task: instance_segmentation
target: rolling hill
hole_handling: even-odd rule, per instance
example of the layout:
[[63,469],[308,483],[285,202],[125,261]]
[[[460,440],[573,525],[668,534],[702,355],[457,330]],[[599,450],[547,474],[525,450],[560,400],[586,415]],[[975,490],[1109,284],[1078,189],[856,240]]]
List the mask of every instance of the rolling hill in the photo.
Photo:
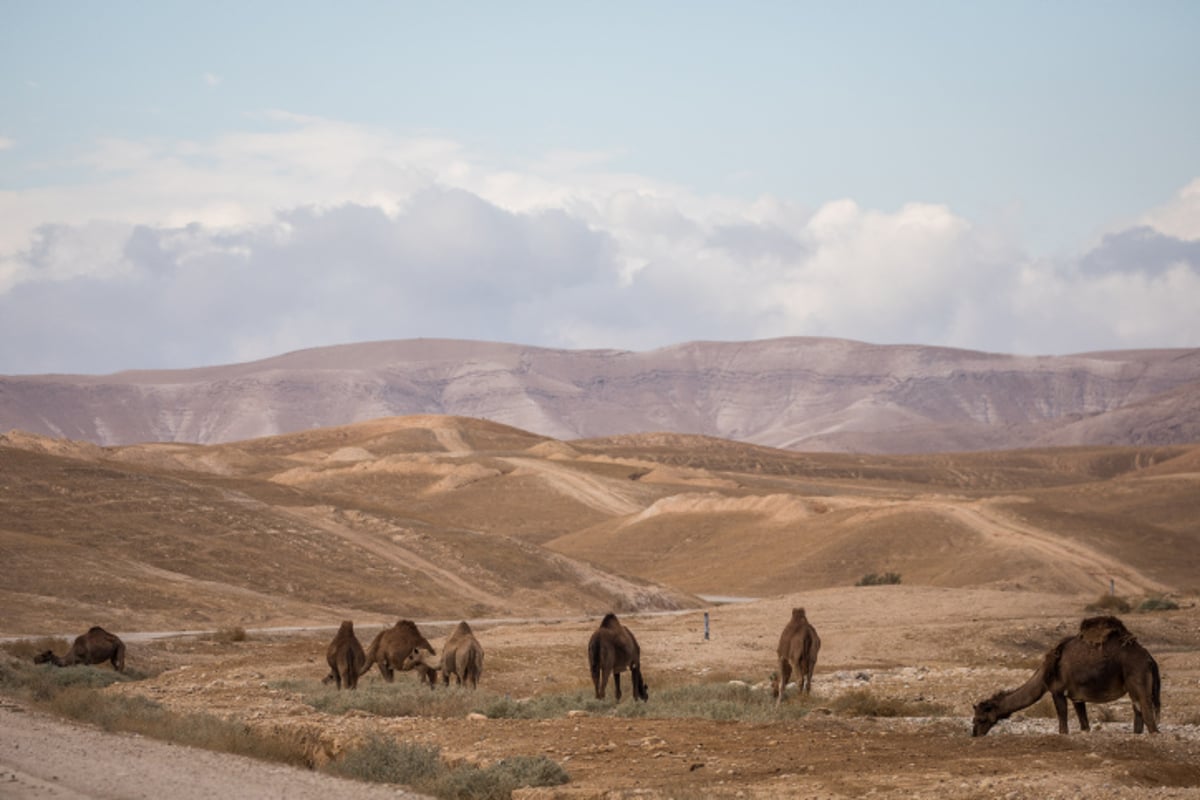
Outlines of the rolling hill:
[[958,454],[887,456],[807,454],[696,435],[654,434],[562,441],[480,419],[417,415],[213,445],[154,443],[116,447],[16,433],[0,435],[0,548],[7,565],[0,578],[1,634],[77,627],[81,619],[130,631],[333,623],[340,619],[529,617],[697,607],[699,595],[768,596],[852,585],[868,572],[898,571],[906,584],[1099,595],[1111,582],[1125,595],[1195,594],[1200,587],[1200,446],[1054,448]]

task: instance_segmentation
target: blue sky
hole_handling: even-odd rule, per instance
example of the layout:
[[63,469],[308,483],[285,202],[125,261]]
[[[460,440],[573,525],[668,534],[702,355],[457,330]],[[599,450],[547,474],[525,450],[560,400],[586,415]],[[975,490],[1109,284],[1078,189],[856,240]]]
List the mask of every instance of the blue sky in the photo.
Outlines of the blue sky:
[[1200,4],[1075,2],[649,3],[29,3],[0,0],[0,373],[86,372],[223,363],[346,341],[427,336],[491,339],[549,346],[648,349],[687,340],[813,335],[1033,353],[1200,344]]

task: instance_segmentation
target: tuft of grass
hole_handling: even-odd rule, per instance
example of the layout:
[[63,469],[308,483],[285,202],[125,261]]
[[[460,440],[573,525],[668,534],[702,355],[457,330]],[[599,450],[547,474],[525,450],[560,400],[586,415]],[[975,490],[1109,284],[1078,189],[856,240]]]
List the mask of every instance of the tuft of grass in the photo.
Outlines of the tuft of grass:
[[1112,594],[1102,594],[1097,600],[1089,604],[1085,607],[1085,611],[1092,612],[1104,612],[1127,613],[1131,611],[1132,607],[1128,600],[1120,596]]
[[443,764],[438,747],[402,742],[375,733],[358,746],[347,751],[342,758],[328,766],[327,770],[337,775],[363,781],[400,784],[449,800],[509,800],[514,790],[522,788],[558,786],[570,781],[569,775],[559,764],[543,756],[518,756],[504,759],[486,768],[468,765],[451,768]]
[[204,637],[212,641],[223,643],[235,643],[247,641],[248,635],[245,629],[240,626],[222,627],[206,637]]
[[1180,609],[1178,603],[1166,597],[1151,597],[1142,601],[1137,608],[1137,611],[1142,613],[1147,612],[1174,610]]
[[882,697],[867,689],[853,689],[834,698],[829,704],[832,710],[843,715],[869,717],[925,717],[946,715],[949,711],[943,706],[922,701],[907,701],[890,697]]
[[893,572],[887,572],[882,574],[870,573],[863,576],[855,585],[860,586],[895,585],[901,583],[901,577],[899,573]]

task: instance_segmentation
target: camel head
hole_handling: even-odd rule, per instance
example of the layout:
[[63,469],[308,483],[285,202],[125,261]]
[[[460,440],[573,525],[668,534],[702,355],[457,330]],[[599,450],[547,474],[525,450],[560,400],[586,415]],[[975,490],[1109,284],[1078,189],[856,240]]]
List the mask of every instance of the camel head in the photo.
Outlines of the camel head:
[[47,650],[35,656],[33,660],[35,664],[40,664],[49,663],[61,666],[61,661],[51,650]]
[[639,664],[635,663],[630,665],[630,670],[635,698],[648,703],[648,687],[643,678]]
[[974,714],[972,732],[972,737],[982,737],[1001,720],[1008,718],[1011,714],[1002,712],[998,702],[1004,693],[1001,693],[993,697],[982,701],[974,705]]
[[433,670],[437,670],[441,668],[440,659],[435,663],[430,657],[431,653],[426,651],[423,647],[417,646],[406,656],[400,667],[401,672],[414,669],[419,665]]

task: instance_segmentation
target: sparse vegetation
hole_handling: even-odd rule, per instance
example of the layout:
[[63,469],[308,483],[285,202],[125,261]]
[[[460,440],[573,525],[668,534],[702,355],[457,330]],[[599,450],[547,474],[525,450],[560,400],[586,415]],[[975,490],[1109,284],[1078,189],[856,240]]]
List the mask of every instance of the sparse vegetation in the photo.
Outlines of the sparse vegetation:
[[946,715],[949,711],[943,706],[923,701],[908,701],[897,698],[880,696],[868,689],[852,689],[834,698],[828,704],[833,711],[849,716],[876,717],[925,717]]
[[881,574],[873,573],[869,573],[863,576],[855,585],[860,586],[892,585],[901,583],[901,574],[894,572],[886,572]]
[[1137,608],[1137,612],[1149,612],[1175,610],[1179,609],[1178,603],[1166,597],[1150,597],[1142,601]]
[[243,627],[239,626],[222,627],[207,637],[213,641],[224,643],[232,643],[243,642],[247,640],[247,632]]
[[299,765],[307,764],[307,755],[300,744],[260,733],[245,725],[203,714],[177,714],[142,696],[111,693],[101,690],[119,683],[129,683],[145,677],[88,666],[54,667],[12,660],[0,663],[0,690],[26,700],[59,715],[96,725],[107,731],[124,731],[216,751],[241,754],[261,759]]
[[1132,611],[1132,605],[1128,600],[1118,595],[1112,594],[1103,594],[1095,601],[1086,606],[1085,610],[1089,612],[1126,613]]
[[517,756],[504,759],[488,767],[466,765],[451,768],[441,760],[439,748],[417,744],[399,742],[383,735],[372,735],[364,743],[346,752],[342,758],[329,766],[328,771],[338,775],[364,781],[403,784],[416,790],[449,800],[507,800],[517,788],[556,786],[569,782],[569,775],[559,764],[543,756]]

